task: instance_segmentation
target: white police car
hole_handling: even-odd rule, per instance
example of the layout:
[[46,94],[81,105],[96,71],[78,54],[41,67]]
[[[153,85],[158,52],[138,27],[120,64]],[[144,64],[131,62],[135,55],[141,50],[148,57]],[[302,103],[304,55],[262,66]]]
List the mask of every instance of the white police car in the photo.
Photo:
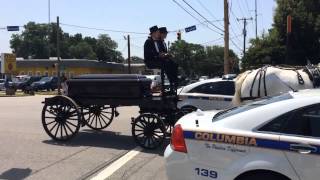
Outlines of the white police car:
[[297,92],[291,92],[278,96],[261,100],[227,110],[218,112],[204,112],[198,111],[187,115],[181,118],[175,125],[171,139],[171,143],[165,151],[166,167],[168,178],[174,180],[200,179],[235,180],[316,180],[320,179],[320,90],[305,90]]
[[184,110],[189,111],[193,111],[197,109],[205,110],[224,109],[231,107],[231,103],[234,93],[235,89],[235,85],[233,80],[226,79],[220,78],[213,79],[203,80],[186,86],[182,88],[178,89],[178,93],[180,101],[178,103],[178,107]]

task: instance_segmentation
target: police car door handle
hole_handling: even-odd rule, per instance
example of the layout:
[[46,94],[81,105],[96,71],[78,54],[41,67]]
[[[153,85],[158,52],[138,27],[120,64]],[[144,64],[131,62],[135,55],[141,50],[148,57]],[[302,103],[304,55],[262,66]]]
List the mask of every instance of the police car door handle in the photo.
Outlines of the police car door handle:
[[317,147],[312,146],[307,144],[290,144],[290,150],[295,151],[302,154],[308,154],[312,152],[316,152],[317,151]]

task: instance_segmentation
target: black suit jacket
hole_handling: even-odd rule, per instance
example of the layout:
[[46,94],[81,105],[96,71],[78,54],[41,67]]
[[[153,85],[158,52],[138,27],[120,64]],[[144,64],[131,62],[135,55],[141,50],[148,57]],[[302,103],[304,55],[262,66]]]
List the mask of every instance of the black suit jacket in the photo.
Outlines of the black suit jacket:
[[165,41],[160,40],[158,41],[157,41],[160,52],[167,53],[168,53],[167,45],[166,45]]
[[150,37],[145,41],[144,48],[144,60],[147,67],[152,69],[153,68],[160,68],[161,66],[161,60],[159,56],[160,49],[158,45],[158,50],[155,45],[155,41]]

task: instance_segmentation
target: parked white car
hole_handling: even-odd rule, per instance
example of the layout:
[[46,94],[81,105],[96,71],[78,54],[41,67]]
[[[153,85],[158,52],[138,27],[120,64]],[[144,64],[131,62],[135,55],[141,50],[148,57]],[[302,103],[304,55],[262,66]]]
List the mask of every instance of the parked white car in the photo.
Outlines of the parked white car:
[[180,100],[178,103],[178,107],[185,110],[189,111],[193,111],[197,109],[206,110],[225,109],[231,107],[231,102],[234,95],[235,89],[235,85],[233,80],[227,80],[220,78],[216,78],[214,79],[210,79],[197,82],[186,86],[182,88],[178,89],[178,95]]
[[204,112],[198,111],[187,115],[181,118],[174,127],[171,139],[171,143],[165,151],[166,169],[169,180],[193,180],[197,179],[238,180],[318,180],[320,176],[320,89],[304,90],[297,92],[291,92],[278,96],[246,104],[241,106],[218,112]]

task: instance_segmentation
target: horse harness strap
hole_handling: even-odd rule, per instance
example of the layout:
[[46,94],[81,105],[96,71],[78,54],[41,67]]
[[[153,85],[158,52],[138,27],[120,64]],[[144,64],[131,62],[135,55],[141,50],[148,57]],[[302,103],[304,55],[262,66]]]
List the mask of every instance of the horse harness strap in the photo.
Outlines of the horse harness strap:
[[300,85],[304,85],[304,81],[300,73],[296,70],[295,71],[297,74],[298,81]]
[[308,74],[310,80],[312,81],[314,88],[320,87],[320,72],[318,67],[311,64],[307,64],[309,65],[305,66],[304,71],[305,72]]
[[[266,74],[267,68],[270,66],[265,66],[261,68],[260,68],[255,75],[255,76],[252,83],[250,90],[250,97],[246,99],[253,99],[261,97],[260,94],[261,78],[263,81],[264,88],[264,92],[265,96],[267,96],[266,79]],[[254,85],[258,75],[259,75],[258,88],[258,92],[257,90],[258,96],[259,97],[253,97],[253,91]]]
[[[255,75],[251,85],[250,92],[250,97],[242,97],[241,99],[242,101],[249,100],[253,100],[261,97],[260,91],[261,81],[262,79],[263,81],[264,91],[264,95],[267,96],[268,96],[266,84],[266,76],[267,68],[271,66],[264,66],[257,70],[257,72]],[[309,65],[305,67],[304,71],[308,74],[310,79],[313,83],[314,87],[320,87],[320,70],[315,66]],[[303,78],[297,69],[293,68],[277,67],[276,68],[284,70],[291,70],[295,72],[296,72],[297,76],[298,83],[303,86],[305,82]],[[258,76],[259,75],[258,88],[257,95],[259,96],[255,97],[253,95],[253,90],[255,82]],[[293,91],[296,91],[292,87],[283,81],[278,77],[276,76],[280,81],[290,89]]]
[[[298,71],[297,69],[293,68],[278,67],[276,67],[276,68],[284,70],[291,70],[295,72],[296,72],[299,85],[304,85],[305,82],[304,81],[301,75]],[[290,88],[292,89],[291,86]]]

